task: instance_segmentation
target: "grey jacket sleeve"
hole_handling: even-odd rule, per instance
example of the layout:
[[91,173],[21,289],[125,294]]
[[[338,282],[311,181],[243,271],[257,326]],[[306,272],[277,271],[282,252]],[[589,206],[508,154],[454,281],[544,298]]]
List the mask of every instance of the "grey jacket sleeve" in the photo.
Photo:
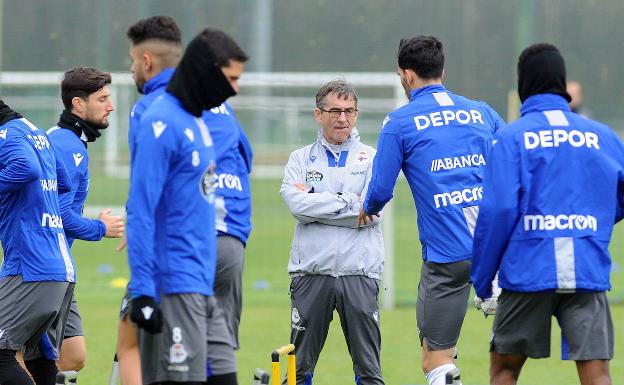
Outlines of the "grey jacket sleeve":
[[316,193],[310,193],[297,189],[293,184],[298,183],[305,184],[304,175],[302,168],[301,151],[296,151],[291,154],[288,162],[285,168],[285,176],[281,186],[280,193],[291,213],[295,218],[304,223],[310,223],[322,219],[329,219],[334,218],[354,203],[350,194],[337,194],[328,192]]
[[[319,222],[328,225],[352,228],[362,228],[375,226],[381,222],[381,216],[373,216],[373,222],[369,221],[366,225],[357,226],[357,219],[368,189],[369,183],[372,176],[372,167],[373,163],[372,161],[368,163],[366,177],[364,186],[361,192],[351,192],[345,193],[351,195],[351,200],[358,203],[352,205],[349,210],[345,210],[337,215],[333,218],[326,220],[319,220]],[[370,149],[371,155],[370,153],[371,160],[375,155],[376,150]]]

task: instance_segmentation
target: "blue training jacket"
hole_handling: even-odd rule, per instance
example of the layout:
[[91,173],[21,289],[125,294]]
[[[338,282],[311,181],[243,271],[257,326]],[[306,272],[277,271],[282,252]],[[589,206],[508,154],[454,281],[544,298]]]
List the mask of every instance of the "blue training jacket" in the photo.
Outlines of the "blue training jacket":
[[0,127],[0,234],[4,256],[0,273],[0,277],[21,275],[24,281],[61,281],[76,282],[75,271],[71,254],[65,237],[58,200],[58,193],[69,191],[69,177],[61,160],[57,158],[44,132],[25,119],[12,119]]
[[136,102],[131,111],[129,117],[129,127],[128,136],[130,156],[130,165],[133,162],[140,121],[143,114],[146,110],[156,98],[164,93],[167,85],[176,70],[173,68],[166,68],[146,82],[143,87],[143,96]]
[[195,293],[212,296],[216,258],[216,238],[214,204],[216,183],[215,176],[215,155],[211,136],[203,120],[188,113],[175,96],[166,91],[150,105],[141,118],[131,170],[130,189],[127,205],[127,224],[128,254],[131,276],[129,287],[132,297],[143,296],[158,297],[159,293],[168,294]]
[[97,241],[102,239],[106,232],[106,226],[101,220],[82,217],[82,215],[89,188],[89,174],[88,170],[89,158],[85,143],[71,130],[56,126],[47,131],[48,137],[57,154],[63,161],[69,174],[71,187],[70,191],[59,195],[59,202],[63,225],[69,246],[71,247],[75,238],[90,241]]
[[521,118],[498,133],[485,170],[484,196],[475,234],[472,277],[477,295],[483,298],[490,297],[491,282],[498,269],[500,287],[510,291],[533,292],[558,290],[604,291],[610,288],[609,277],[611,262],[608,246],[614,224],[624,216],[624,146],[613,131],[606,126],[571,112],[567,102],[560,96],[552,94],[541,94],[528,97],[521,107]]
[[439,263],[454,262],[471,258],[472,246],[472,234],[482,196],[482,173],[486,160],[485,156],[491,144],[493,133],[503,126],[504,122],[496,112],[485,103],[471,100],[447,91],[443,84],[426,86],[412,91],[409,103],[389,114],[384,120],[373,165],[373,173],[364,204],[364,211],[369,214],[377,214],[392,197],[398,174],[402,169],[410,186],[418,214],[417,219],[423,259]]
[[204,112],[202,117],[208,128],[213,138],[216,155],[217,175],[217,184],[215,205],[216,211],[216,228],[219,235],[231,235],[241,240],[245,245],[251,231],[251,196],[249,178],[251,170],[253,153],[245,133],[238,123],[231,107],[226,103],[221,104],[223,105]]

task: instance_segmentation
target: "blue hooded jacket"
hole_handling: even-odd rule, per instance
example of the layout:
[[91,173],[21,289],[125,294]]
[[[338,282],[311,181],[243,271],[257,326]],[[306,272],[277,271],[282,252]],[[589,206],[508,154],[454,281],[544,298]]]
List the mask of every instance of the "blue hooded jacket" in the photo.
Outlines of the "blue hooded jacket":
[[251,170],[253,153],[245,133],[238,123],[231,107],[226,102],[222,105],[203,112],[203,119],[209,129],[214,142],[214,146],[216,154],[217,175],[216,206],[216,228],[219,235],[230,235],[236,237],[245,245],[251,231],[251,196],[249,178]]
[[69,246],[71,247],[75,238],[90,241],[97,241],[102,239],[107,231],[104,223],[97,219],[86,218],[82,216],[85,202],[87,198],[89,186],[89,173],[88,169],[89,157],[85,144],[73,131],[55,126],[46,131],[49,139],[57,154],[63,161],[67,169],[71,186],[70,191],[59,196],[59,203],[65,232]]
[[443,85],[430,85],[412,91],[409,103],[389,114],[384,120],[373,165],[373,173],[364,204],[364,211],[368,214],[377,214],[392,197],[398,174],[402,170],[410,186],[418,215],[417,219],[424,260],[440,263],[449,263],[471,258],[472,244],[472,234],[482,196],[482,174],[486,161],[486,154],[491,145],[494,132],[503,127],[504,123],[497,113],[485,103],[470,100],[447,91]]
[[158,298],[159,294],[199,293],[205,295],[212,295],[216,260],[216,234],[214,217],[215,181],[215,155],[211,135],[203,120],[188,113],[177,98],[166,91],[154,101],[143,114],[138,131],[134,157],[131,167],[130,191],[127,206],[127,222],[128,256],[131,273],[129,288],[133,297],[146,296]]
[[57,157],[44,132],[25,119],[11,119],[0,127],[0,235],[4,255],[0,273],[0,277],[21,275],[24,282],[39,281],[55,281],[76,282],[75,271],[72,257],[65,237],[57,194],[69,191],[70,187],[64,164]]
[[537,94],[527,98],[521,107],[521,118],[497,133],[485,170],[483,198],[475,232],[472,278],[477,295],[482,298],[490,297],[492,280],[498,270],[500,287],[509,291],[534,292],[558,290],[569,291],[604,291],[610,288],[609,277],[611,262],[608,246],[614,224],[624,216],[624,146],[612,130],[606,126],[571,112],[567,102],[563,97],[553,94]]
[[132,163],[134,156],[134,152],[138,135],[140,120],[143,114],[156,98],[164,93],[167,85],[176,70],[173,68],[165,68],[160,72],[145,83],[143,87],[143,96],[136,102],[131,111],[129,117],[129,128],[128,135],[130,155],[130,163]]

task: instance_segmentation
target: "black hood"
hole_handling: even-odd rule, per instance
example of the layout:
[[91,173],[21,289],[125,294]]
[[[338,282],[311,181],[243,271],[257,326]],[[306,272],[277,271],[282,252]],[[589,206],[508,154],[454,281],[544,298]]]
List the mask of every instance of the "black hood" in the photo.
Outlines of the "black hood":
[[548,93],[560,95],[570,102],[571,99],[566,90],[566,72],[564,59],[558,50],[554,48],[540,51],[531,54],[523,60],[518,62],[518,91],[521,102],[523,102],[532,95]]
[[14,111],[0,99],[0,126],[5,124],[6,123],[11,120],[16,119],[22,118],[22,115]]
[[189,44],[166,89],[179,99],[187,111],[198,117],[202,115],[202,111],[216,107],[220,105],[236,93],[223,73],[219,65],[215,62],[214,55],[207,42],[202,36],[196,36]]

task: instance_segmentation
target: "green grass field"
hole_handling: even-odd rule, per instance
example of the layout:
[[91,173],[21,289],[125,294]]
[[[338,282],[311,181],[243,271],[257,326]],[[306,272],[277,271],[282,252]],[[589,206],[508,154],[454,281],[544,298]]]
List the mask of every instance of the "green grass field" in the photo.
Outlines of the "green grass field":
[[[239,366],[239,384],[250,384],[253,367],[270,368],[270,352],[276,347],[288,343],[290,328],[290,314],[288,290],[289,278],[286,269],[294,221],[289,215],[278,193],[280,180],[254,180],[253,185],[254,229],[247,248],[244,277],[244,306],[241,329],[241,349],[238,354]],[[415,317],[415,300],[421,260],[413,204],[405,183],[400,182],[395,201],[395,232],[397,309],[382,312],[382,367],[387,385],[425,384],[420,367],[420,356]],[[115,253],[116,240],[108,240],[100,243],[76,242],[73,251],[78,267],[78,279],[77,294],[85,326],[88,349],[88,361],[79,381],[83,384],[104,384],[108,379],[116,338],[117,316],[123,289],[111,287],[114,278],[129,277],[125,253]],[[459,343],[459,363],[464,384],[488,384],[488,345],[492,318],[484,319],[480,313],[471,308],[468,313]],[[624,303],[624,275],[621,268],[624,254],[623,228],[620,224],[613,235],[612,252],[614,257],[613,290],[610,294],[616,337],[616,358],[610,363],[614,384],[624,384],[624,324],[620,321],[624,316],[624,305],[614,303]],[[337,315],[314,376],[315,385],[353,384],[352,367]],[[527,362],[520,383],[529,384],[578,384],[574,363],[560,361],[559,330],[554,321],[552,344],[552,358]],[[94,179],[89,204],[123,206],[128,181],[100,178]]]

